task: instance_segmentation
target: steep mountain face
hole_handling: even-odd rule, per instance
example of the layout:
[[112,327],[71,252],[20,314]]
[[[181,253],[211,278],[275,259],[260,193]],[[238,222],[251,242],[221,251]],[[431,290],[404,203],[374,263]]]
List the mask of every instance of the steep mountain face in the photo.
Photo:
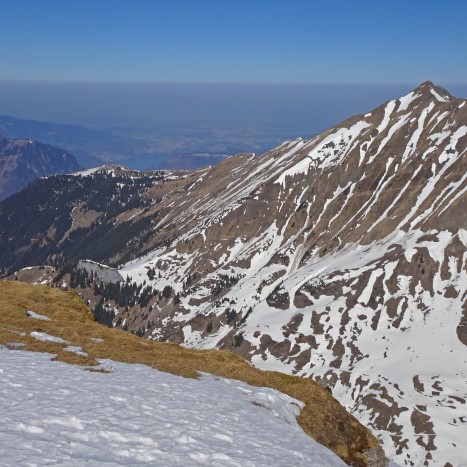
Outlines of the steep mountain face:
[[79,170],[79,166],[74,156],[60,149],[31,140],[11,140],[0,137],[0,200],[7,198],[37,178],[54,174],[62,174]]
[[[6,268],[50,262],[52,253],[45,247],[47,235],[61,261],[89,258],[116,266],[124,280],[118,285],[103,283],[81,262],[82,272],[61,277],[87,297],[101,319],[158,340],[172,340],[192,347],[233,349],[258,366],[318,379],[358,418],[374,430],[383,441],[386,453],[403,465],[456,465],[465,460],[465,440],[467,436],[467,392],[466,377],[467,349],[467,107],[464,100],[452,97],[447,91],[427,81],[404,97],[347,120],[310,141],[289,141],[260,157],[245,155],[229,159],[214,168],[194,172],[154,175],[124,173],[118,181],[114,175],[103,174],[100,182],[96,174],[54,179],[56,194],[86,182],[97,190],[105,183],[114,190],[107,200],[127,202],[119,191],[139,178],[145,181],[130,209],[122,205],[120,211],[106,221],[111,231],[106,243],[113,244],[122,225],[139,231],[128,242],[99,256],[80,247],[71,254],[66,244],[68,230],[54,228],[59,219],[66,218],[71,227],[93,213],[95,220],[74,231],[94,235],[106,211],[91,208],[87,199],[73,196],[57,210],[53,202],[41,205],[41,213],[51,219],[38,228],[34,245],[17,242],[28,231],[28,219],[21,221],[15,209],[25,192],[0,205],[0,216],[9,218],[8,226],[21,224],[15,231],[2,226],[0,234],[1,250],[10,252],[0,257],[0,266]],[[18,272],[32,280],[49,281],[44,270]],[[32,202],[36,188],[33,184],[29,195]],[[133,293],[145,300],[127,299]]]

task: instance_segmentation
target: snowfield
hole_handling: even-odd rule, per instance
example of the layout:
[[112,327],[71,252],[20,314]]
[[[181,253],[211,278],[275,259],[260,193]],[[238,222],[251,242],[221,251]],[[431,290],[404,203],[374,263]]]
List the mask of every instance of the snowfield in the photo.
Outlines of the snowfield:
[[335,454],[306,435],[295,421],[302,403],[272,389],[253,387],[238,381],[207,375],[197,380],[180,377],[157,371],[143,365],[133,365],[106,360],[99,363],[111,373],[89,372],[81,367],[50,361],[52,355],[0,348],[0,465],[5,466],[28,466],[51,465],[81,466],[148,465],[168,466],[177,465],[256,466],[341,466],[345,465]]

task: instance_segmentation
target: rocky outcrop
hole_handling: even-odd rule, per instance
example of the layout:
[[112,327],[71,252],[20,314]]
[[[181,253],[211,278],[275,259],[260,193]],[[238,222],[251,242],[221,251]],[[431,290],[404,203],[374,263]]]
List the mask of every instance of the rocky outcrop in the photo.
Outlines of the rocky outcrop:
[[105,283],[113,282],[112,283],[123,281],[123,278],[119,272],[115,269],[95,262],[90,260],[80,260],[77,265],[77,269],[82,269],[86,270],[89,274],[93,274],[95,278]]

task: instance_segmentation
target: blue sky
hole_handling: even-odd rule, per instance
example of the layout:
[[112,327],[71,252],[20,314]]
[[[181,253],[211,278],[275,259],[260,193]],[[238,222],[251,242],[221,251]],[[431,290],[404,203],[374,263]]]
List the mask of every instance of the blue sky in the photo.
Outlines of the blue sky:
[[336,83],[416,83],[430,79],[439,83],[467,83],[467,1],[461,0],[395,0],[387,1],[371,0],[145,0],[1,0],[0,53],[0,80],[209,82]]

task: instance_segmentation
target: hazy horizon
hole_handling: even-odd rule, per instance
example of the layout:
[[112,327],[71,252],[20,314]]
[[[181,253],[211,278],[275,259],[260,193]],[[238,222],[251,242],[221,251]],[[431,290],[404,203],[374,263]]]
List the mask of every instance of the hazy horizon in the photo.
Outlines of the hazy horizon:
[[[180,125],[213,125],[233,128],[252,124],[258,127],[281,124],[286,131],[292,130],[313,132],[320,131],[350,116],[370,110],[387,100],[397,98],[409,92],[420,83],[398,84],[302,84],[288,83],[281,84],[261,83],[137,83],[0,81],[0,114],[23,119],[80,125],[92,128],[107,130],[117,127],[147,129]],[[444,87],[456,97],[467,97],[467,85],[435,83]]]
[[[78,83],[10,82],[0,81],[0,114],[20,119],[62,124],[78,125],[139,141],[138,150],[122,147],[122,159],[127,166],[137,169],[153,168],[162,159],[172,156],[203,154],[232,155],[244,152],[264,153],[286,140],[300,137],[308,139],[351,116],[369,111],[386,101],[406,94],[420,83],[386,85],[284,84],[156,83]],[[446,85],[452,95],[467,96],[467,86]],[[82,148],[63,147],[77,155]],[[20,134],[16,137],[30,137],[30,134]]]

